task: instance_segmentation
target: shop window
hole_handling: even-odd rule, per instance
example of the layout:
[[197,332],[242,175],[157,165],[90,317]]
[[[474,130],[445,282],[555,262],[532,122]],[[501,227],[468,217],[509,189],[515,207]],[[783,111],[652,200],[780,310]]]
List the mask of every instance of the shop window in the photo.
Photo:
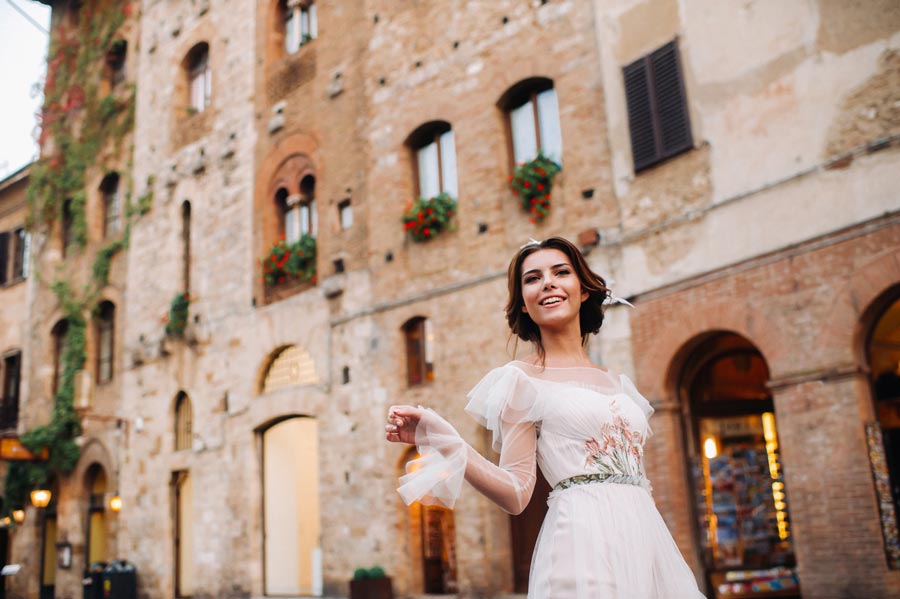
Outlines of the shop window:
[[407,381],[409,386],[414,386],[433,381],[434,377],[433,362],[433,346],[434,338],[431,323],[426,317],[413,317],[402,326],[405,339],[407,368]]
[[56,323],[51,333],[53,341],[53,355],[54,373],[52,387],[52,392],[55,395],[59,388],[60,381],[64,370],[64,358],[67,350],[68,332],[68,321],[64,319]]
[[785,592],[799,595],[788,503],[772,396],[768,387],[769,371],[765,359],[749,341],[735,334],[723,333],[701,343],[691,355],[682,371],[679,389],[682,398],[690,407],[688,450],[691,460],[697,530],[710,589],[709,597],[750,598],[782,597]]
[[113,377],[114,353],[114,331],[115,307],[111,302],[105,301],[99,305],[96,318],[97,342],[97,358],[96,379],[98,384],[109,382]]
[[209,45],[204,42],[193,47],[186,57],[185,66],[188,83],[188,111],[195,113],[203,112],[211,103],[211,72],[209,58]]
[[187,394],[181,391],[176,398],[175,407],[175,442],[174,447],[176,451],[186,450],[191,449],[193,440],[192,425],[193,418],[191,401]]
[[112,43],[107,52],[105,60],[106,76],[110,89],[121,83],[125,80],[125,66],[127,51],[127,41],[123,39],[115,39]]
[[0,404],[0,431],[15,430],[18,425],[20,382],[21,384],[21,353],[17,351],[7,355],[3,359],[2,370],[3,385],[2,389],[3,395]]
[[119,182],[120,178],[118,173],[113,172],[106,175],[102,181],[99,189],[103,199],[104,218],[103,225],[103,234],[105,238],[110,237],[119,233],[121,228],[121,204],[119,186]]
[[284,25],[285,51],[290,54],[296,53],[304,45],[317,38],[318,21],[316,4],[308,0],[283,0],[279,3]]
[[552,80],[544,78],[532,78],[519,83],[508,90],[500,100],[500,107],[505,111],[512,157],[515,164],[519,164],[533,160],[540,153],[558,163],[562,163],[562,143],[557,96]]
[[673,41],[624,67],[623,72],[633,159],[635,173],[692,148],[693,146],[686,95],[677,43]]
[[449,123],[443,122],[432,122],[419,127],[408,139],[407,144],[413,150],[418,197],[428,199],[444,193],[454,198],[458,197],[455,142],[453,132]]
[[869,448],[881,513],[882,531],[888,563],[892,569],[900,569],[900,539],[897,532],[900,513],[900,298],[891,303],[878,319],[871,331],[866,349],[871,380],[872,394],[875,404],[876,424],[868,427]]
[[315,365],[309,353],[303,348],[296,346],[288,346],[278,350],[270,357],[268,366],[265,370],[261,387],[261,392],[266,393],[293,386],[318,384],[319,380],[315,370]]

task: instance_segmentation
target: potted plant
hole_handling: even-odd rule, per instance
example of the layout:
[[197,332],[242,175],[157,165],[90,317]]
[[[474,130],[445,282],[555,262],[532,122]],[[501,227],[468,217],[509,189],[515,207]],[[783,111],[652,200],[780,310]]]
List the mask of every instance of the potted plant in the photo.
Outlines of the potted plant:
[[350,582],[350,599],[393,599],[393,592],[391,578],[387,576],[384,570],[378,566],[374,566],[370,568],[357,568],[354,572],[352,580]]
[[169,311],[165,321],[165,331],[168,336],[182,336],[187,326],[190,300],[190,296],[188,292],[180,292],[175,295],[171,301]]
[[315,282],[316,274],[316,238],[304,233],[297,241],[289,243],[282,238],[271,246],[267,254],[260,261],[263,279],[265,283],[271,286],[279,285],[294,280]]
[[420,198],[408,204],[403,217],[404,229],[409,232],[413,240],[417,242],[422,242],[432,239],[443,231],[454,229],[452,218],[455,214],[457,209],[457,202],[449,194],[442,193],[430,199]]
[[540,152],[537,157],[531,161],[519,164],[516,168],[513,175],[509,177],[509,183],[514,195],[519,198],[523,209],[531,214],[531,222],[536,223],[546,217],[549,212],[551,199],[551,191],[554,178],[561,170],[561,166]]

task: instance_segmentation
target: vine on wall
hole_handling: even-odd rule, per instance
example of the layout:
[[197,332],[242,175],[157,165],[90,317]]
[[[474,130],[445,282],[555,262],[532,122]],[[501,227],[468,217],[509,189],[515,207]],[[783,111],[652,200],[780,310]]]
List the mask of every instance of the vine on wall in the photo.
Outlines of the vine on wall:
[[[41,159],[32,165],[28,193],[28,227],[52,231],[52,225],[63,221],[63,206],[67,200],[72,244],[83,249],[87,242],[85,207],[87,198],[85,172],[122,163],[124,143],[134,124],[135,86],[131,84],[108,85],[110,92],[104,94],[102,73],[110,50],[121,51],[125,41],[115,37],[131,13],[131,3],[117,0],[95,0],[80,7],[77,15],[64,15],[52,32],[44,91],[45,98],[39,120]],[[3,503],[5,511],[22,507],[30,490],[47,483],[52,473],[67,474],[75,468],[80,454],[75,438],[81,434],[80,421],[74,409],[75,375],[86,364],[86,315],[95,311],[101,290],[107,285],[113,256],[128,246],[133,217],[148,212],[152,199],[152,180],[148,179],[148,192],[134,208],[131,202],[130,158],[124,176],[126,221],[123,234],[99,249],[92,264],[90,280],[78,294],[66,279],[59,279],[51,284],[68,325],[61,361],[61,368],[50,421],[23,433],[20,441],[35,455],[46,448],[49,454],[47,461],[10,462],[5,480]]]

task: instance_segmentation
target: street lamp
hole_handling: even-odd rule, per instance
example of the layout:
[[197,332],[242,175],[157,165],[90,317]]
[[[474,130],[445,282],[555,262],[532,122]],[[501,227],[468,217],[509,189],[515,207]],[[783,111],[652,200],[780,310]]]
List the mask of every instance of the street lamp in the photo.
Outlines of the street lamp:
[[12,511],[12,517],[14,521],[18,524],[23,524],[25,517],[25,511],[21,509],[17,509]]
[[120,512],[122,508],[122,497],[117,493],[111,497],[109,501],[109,506],[111,510],[116,513]]
[[37,489],[30,492],[30,498],[33,505],[38,508],[46,508],[50,502],[52,496],[51,491],[44,489]]

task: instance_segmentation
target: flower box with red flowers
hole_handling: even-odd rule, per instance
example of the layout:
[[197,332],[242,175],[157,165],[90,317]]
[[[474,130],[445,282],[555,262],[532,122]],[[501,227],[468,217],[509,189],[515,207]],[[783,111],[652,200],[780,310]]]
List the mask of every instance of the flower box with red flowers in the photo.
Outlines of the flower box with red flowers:
[[454,228],[453,218],[457,210],[457,201],[446,193],[442,193],[429,199],[420,198],[408,204],[403,217],[404,229],[409,232],[413,240],[417,242],[423,242],[432,239],[440,233]]
[[561,166],[549,158],[540,153],[531,161],[519,164],[516,168],[513,175],[509,177],[509,183],[513,193],[521,202],[522,208],[531,215],[531,222],[535,223],[544,219],[549,214],[551,199],[551,191],[554,178],[561,170]]
[[260,261],[263,281],[269,286],[274,286],[296,281],[310,281],[315,282],[316,272],[316,239],[308,234],[303,234],[298,241],[290,242],[282,239],[272,245],[268,253]]

